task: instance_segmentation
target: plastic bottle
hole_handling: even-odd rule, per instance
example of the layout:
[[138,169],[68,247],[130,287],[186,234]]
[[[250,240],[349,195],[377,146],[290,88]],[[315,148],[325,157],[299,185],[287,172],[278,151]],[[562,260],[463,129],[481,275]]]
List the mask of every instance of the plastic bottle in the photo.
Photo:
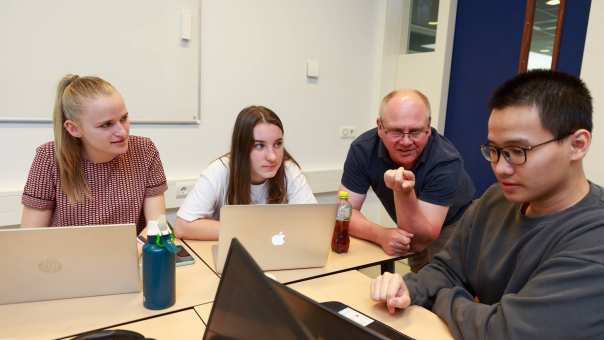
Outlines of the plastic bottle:
[[352,207],[348,200],[348,192],[344,191],[340,191],[338,194],[339,199],[337,205],[335,226],[334,228],[331,247],[334,252],[339,253],[344,253],[348,252],[350,242],[349,231],[349,223],[352,211]]
[[173,236],[167,226],[164,227],[156,221],[149,221],[147,228],[147,242],[143,247],[143,285],[144,305],[146,308],[155,310],[167,308],[171,306],[175,303],[175,255],[176,247],[173,242]]

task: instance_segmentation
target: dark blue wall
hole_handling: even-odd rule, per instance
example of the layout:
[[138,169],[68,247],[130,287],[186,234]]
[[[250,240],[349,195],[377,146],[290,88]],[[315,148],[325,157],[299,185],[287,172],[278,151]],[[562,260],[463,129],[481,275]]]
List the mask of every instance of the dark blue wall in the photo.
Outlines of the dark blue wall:
[[479,145],[486,142],[488,114],[487,105],[490,95],[499,84],[516,74],[522,36],[525,7],[525,1],[500,1],[458,0],[454,40],[445,129],[445,136],[454,143],[463,156],[466,168],[475,183],[478,196],[495,181],[489,164],[480,154]]
[[[478,196],[495,181],[489,164],[480,154],[479,145],[486,142],[488,115],[487,103],[493,91],[503,82],[516,75],[521,43],[526,1],[498,1],[460,0],[458,1],[445,129],[445,136],[454,143],[463,156],[466,167],[476,186]],[[557,69],[572,74],[579,75],[583,53],[588,16],[591,0],[567,0],[561,38],[560,49]]]
[[557,65],[557,70],[579,76],[582,62],[589,15],[591,0],[567,0],[566,3],[561,35],[559,53]]

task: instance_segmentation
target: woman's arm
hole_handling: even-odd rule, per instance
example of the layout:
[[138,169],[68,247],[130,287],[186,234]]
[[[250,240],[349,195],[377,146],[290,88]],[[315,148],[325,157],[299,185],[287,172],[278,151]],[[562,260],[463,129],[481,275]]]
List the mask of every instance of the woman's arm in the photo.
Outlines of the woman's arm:
[[[145,197],[143,205],[144,215],[147,222],[151,220],[157,220],[161,215],[165,215],[165,200],[163,192],[162,194],[148,197]],[[142,252],[143,242],[139,239],[137,242],[137,247],[139,255],[143,253]],[[142,238],[146,240],[147,234],[146,226],[138,235],[144,237]]]
[[218,212],[224,204],[228,183],[228,170],[226,161],[219,159],[210,164],[203,172],[193,188],[186,197],[178,211],[174,230],[176,237],[184,239],[199,240],[217,240],[220,226]]
[[199,219],[189,222],[177,216],[174,228],[175,236],[182,239],[201,240],[218,240],[220,221],[209,219]]
[[37,209],[23,206],[21,222],[21,227],[46,227],[50,226],[52,217],[53,209]]
[[144,213],[146,221],[153,220],[157,220],[161,215],[165,215],[165,200],[163,192],[162,194],[154,196],[146,197],[144,201]]
[[[145,219],[147,222],[151,220],[157,220],[161,215],[165,215],[165,200],[163,192],[162,194],[148,197],[144,199],[143,207]],[[138,234],[146,238],[147,232],[146,227]]]

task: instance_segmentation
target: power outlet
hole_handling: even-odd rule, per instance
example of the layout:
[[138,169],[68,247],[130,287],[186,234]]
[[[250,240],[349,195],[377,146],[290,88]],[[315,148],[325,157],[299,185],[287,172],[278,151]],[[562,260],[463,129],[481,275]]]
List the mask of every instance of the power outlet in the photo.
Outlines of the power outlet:
[[176,193],[176,199],[184,199],[192,189],[194,185],[195,184],[185,184],[177,186]]
[[167,209],[179,208],[182,202],[193,188],[198,179],[199,178],[193,177],[188,178],[168,179],[168,189],[164,195]]
[[356,127],[352,126],[342,126],[341,128],[340,126],[339,137],[342,139],[351,139],[356,137]]

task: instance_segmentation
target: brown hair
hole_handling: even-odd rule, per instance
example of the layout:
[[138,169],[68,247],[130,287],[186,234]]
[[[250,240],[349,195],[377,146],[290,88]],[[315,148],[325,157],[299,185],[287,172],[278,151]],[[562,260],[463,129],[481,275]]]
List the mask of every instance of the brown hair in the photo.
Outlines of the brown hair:
[[77,120],[77,119],[87,101],[102,96],[108,96],[118,92],[111,84],[101,78],[88,76],[83,78],[72,74],[66,76],[58,83],[53,115],[53,120],[55,151],[55,156],[58,164],[62,189],[72,203],[83,202],[91,193],[83,174],[80,163],[82,156],[82,147],[81,140],[70,135],[64,127],[65,120]]
[[[230,169],[227,197],[227,204],[250,204],[251,198],[251,169],[250,154],[255,142],[253,132],[255,126],[260,123],[266,123],[276,125],[283,133],[284,131],[282,123],[278,116],[268,108],[261,106],[251,106],[243,109],[238,115],[233,130],[231,142],[230,157],[229,163]],[[287,203],[287,184],[284,165],[287,160],[292,160],[297,166],[298,164],[288,152],[285,148],[283,160],[275,176],[268,180],[268,203]]]

